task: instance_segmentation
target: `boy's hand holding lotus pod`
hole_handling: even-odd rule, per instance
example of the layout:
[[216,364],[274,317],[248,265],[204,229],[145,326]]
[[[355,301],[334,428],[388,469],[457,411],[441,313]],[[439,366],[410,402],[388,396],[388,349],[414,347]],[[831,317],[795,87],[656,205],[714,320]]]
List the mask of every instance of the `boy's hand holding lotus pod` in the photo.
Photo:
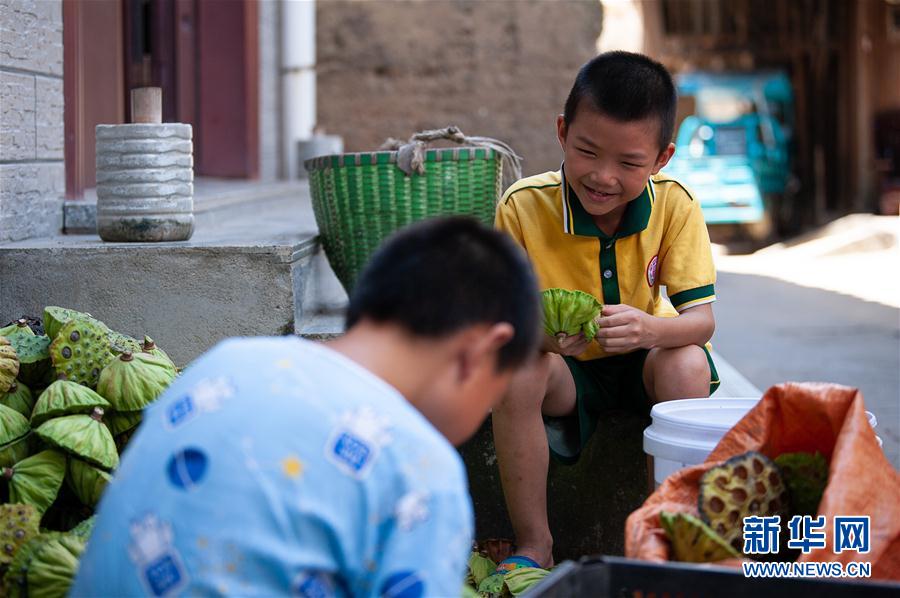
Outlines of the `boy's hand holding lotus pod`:
[[542,291],[542,303],[544,318],[544,328],[546,333],[552,337],[562,332],[570,336],[583,333],[586,340],[592,341],[596,335],[598,327],[594,319],[600,315],[603,305],[593,296],[582,291],[553,288]]

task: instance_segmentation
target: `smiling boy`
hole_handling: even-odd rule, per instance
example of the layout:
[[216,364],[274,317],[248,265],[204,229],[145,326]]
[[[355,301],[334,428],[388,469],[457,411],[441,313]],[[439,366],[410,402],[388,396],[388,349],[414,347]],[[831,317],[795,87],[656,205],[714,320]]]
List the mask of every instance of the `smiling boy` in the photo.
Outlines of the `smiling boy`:
[[624,408],[647,413],[654,403],[688,397],[707,397],[719,383],[707,346],[715,327],[713,312],[715,274],[708,235],[700,206],[680,183],[660,172],[675,152],[672,139],[677,96],[671,76],[662,65],[640,54],[611,52],[599,55],[581,68],[557,123],[557,134],[565,159],[560,170],[522,179],[505,192],[496,213],[496,226],[510,234],[528,253],[542,289],[557,287],[588,292],[603,302],[596,342],[586,342],[584,335],[545,337],[537,366],[517,372],[493,415],[493,429],[503,488],[517,542],[517,554],[499,565],[500,572],[523,566],[551,566],[553,542],[546,511],[546,480],[550,454],[566,463],[575,462],[605,410]]

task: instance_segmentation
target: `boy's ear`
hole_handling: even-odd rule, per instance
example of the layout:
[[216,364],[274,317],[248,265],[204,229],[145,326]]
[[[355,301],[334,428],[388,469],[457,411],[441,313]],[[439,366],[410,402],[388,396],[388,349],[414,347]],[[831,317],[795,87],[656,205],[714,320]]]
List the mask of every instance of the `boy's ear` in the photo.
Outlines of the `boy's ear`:
[[470,335],[468,340],[462,348],[460,356],[459,382],[465,382],[482,362],[490,359],[492,363],[496,363],[496,356],[498,351],[514,337],[514,327],[506,322],[500,322],[485,328],[480,326]]
[[665,167],[675,153],[675,145],[671,142],[666,148],[659,153],[653,168],[651,174],[655,174]]
[[560,114],[557,118],[557,130],[558,140],[561,147],[565,150],[565,141],[567,133],[567,127],[565,122],[564,115]]

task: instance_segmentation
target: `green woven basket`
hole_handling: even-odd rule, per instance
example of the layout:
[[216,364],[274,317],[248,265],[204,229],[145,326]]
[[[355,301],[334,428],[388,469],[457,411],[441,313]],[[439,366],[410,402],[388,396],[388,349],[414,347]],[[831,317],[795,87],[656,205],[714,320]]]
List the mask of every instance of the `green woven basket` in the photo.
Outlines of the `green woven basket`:
[[489,148],[460,147],[444,149],[427,149],[424,154],[425,173],[407,175],[397,165],[398,151],[341,154],[313,158],[304,162],[309,175],[313,209],[327,258],[346,291],[350,293],[356,278],[372,254],[386,238],[396,231],[414,222],[441,215],[471,215],[490,227],[493,222],[496,203],[502,192],[502,161],[498,152]]

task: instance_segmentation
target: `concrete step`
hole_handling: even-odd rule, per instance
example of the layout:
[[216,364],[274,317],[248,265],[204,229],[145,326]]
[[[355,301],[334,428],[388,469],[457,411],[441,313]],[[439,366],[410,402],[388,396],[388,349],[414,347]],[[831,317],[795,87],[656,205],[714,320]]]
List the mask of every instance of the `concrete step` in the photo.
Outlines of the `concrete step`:
[[169,243],[103,243],[96,234],[67,235],[0,244],[0,322],[26,315],[39,315],[45,305],[60,305],[91,313],[115,330],[138,337],[148,333],[182,366],[224,338],[237,335],[295,334],[313,314],[338,310],[347,299],[321,252],[306,182],[292,182],[255,190],[251,184],[241,189],[222,189],[201,202],[194,235],[189,241]]
[[[262,202],[281,199],[305,188],[301,183],[289,181],[240,181],[202,177],[194,179],[194,210],[195,224],[206,230],[213,230],[204,225],[212,224],[254,211]],[[63,202],[63,229],[66,234],[84,234],[93,235],[96,231],[96,218],[97,202],[96,189],[92,188],[85,191],[83,200]]]

